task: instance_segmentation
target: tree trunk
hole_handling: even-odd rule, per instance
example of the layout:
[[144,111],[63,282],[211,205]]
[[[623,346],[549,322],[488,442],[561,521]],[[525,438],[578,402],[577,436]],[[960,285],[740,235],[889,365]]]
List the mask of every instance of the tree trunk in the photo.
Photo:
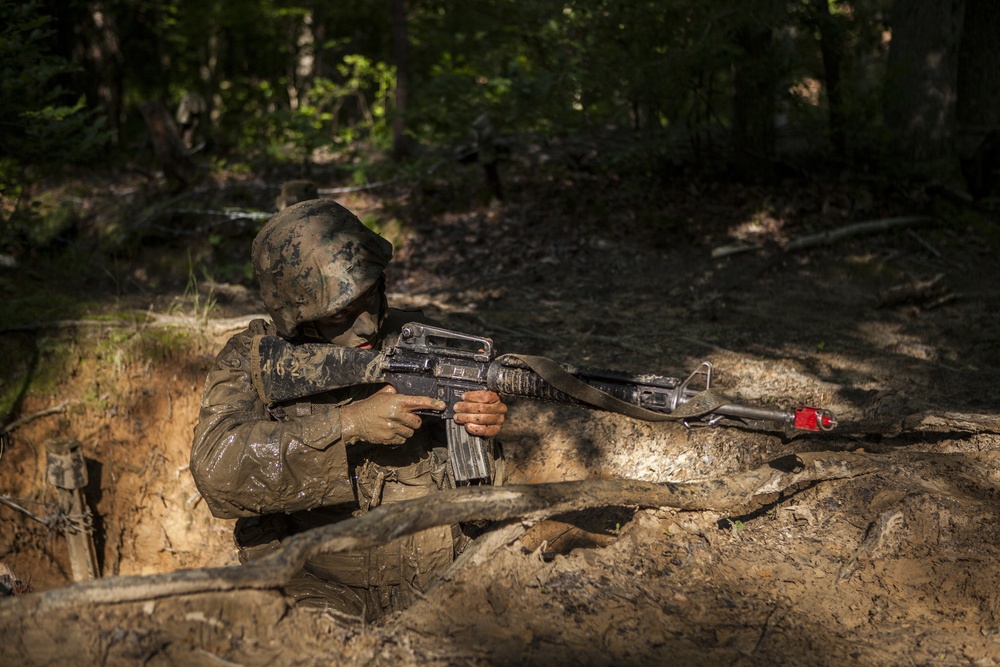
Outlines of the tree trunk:
[[740,56],[734,63],[734,104],[732,138],[735,166],[740,176],[750,178],[769,177],[772,171],[776,140],[775,121],[777,96],[782,69],[772,33],[774,22],[766,17],[777,17],[776,3],[769,0],[752,3],[748,12],[750,16],[749,23],[737,33],[736,42],[741,51]]
[[409,156],[411,147],[406,132],[406,123],[407,101],[409,82],[409,47],[406,20],[408,5],[407,0],[390,0],[392,16],[394,56],[396,72],[395,110],[393,118],[393,158],[399,162]]
[[964,27],[958,55],[956,118],[956,148],[970,194],[976,199],[989,196],[997,184],[1000,160],[1000,66],[1000,5],[995,0],[966,0]]
[[167,178],[182,186],[190,184],[195,179],[196,167],[185,150],[173,119],[161,102],[157,101],[141,103],[140,108],[155,155]]
[[885,102],[885,118],[896,148],[903,158],[917,160],[937,159],[951,156],[954,130],[958,54],[965,0],[894,0],[891,18],[892,37],[888,56]]
[[846,125],[843,98],[843,88],[841,83],[843,44],[842,32],[835,18],[830,11],[828,0],[811,0],[818,32],[824,72],[830,137],[835,157],[843,159],[846,155]]
[[322,2],[314,2],[312,9],[312,19],[311,28],[313,43],[313,49],[311,69],[308,75],[311,84],[315,82],[316,78],[326,76],[326,47],[329,31],[329,8]]
[[112,3],[96,3],[53,3],[50,11],[55,18],[56,38],[55,50],[60,55],[80,66],[80,70],[73,74],[72,90],[85,93],[88,107],[98,108],[107,119],[107,128],[111,133],[112,143],[118,144],[123,111],[124,59],[120,45],[120,20],[121,10]]

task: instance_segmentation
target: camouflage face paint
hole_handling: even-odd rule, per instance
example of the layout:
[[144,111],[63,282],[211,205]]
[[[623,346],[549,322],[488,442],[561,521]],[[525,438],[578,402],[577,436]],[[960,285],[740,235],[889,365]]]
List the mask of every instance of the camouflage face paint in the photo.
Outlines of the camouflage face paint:
[[380,281],[377,285],[353,302],[340,313],[301,325],[302,334],[309,338],[345,347],[353,347],[370,348],[377,343],[377,335],[387,309],[384,294],[384,282]]

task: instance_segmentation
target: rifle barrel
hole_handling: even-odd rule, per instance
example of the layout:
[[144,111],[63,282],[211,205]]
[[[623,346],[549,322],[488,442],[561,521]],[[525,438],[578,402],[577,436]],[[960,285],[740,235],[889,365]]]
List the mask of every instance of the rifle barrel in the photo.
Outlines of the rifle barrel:
[[754,420],[759,420],[781,422],[792,424],[795,416],[793,411],[787,410],[780,410],[763,408],[734,403],[721,406],[713,412],[724,416]]
[[813,407],[799,407],[793,410],[778,410],[762,408],[733,403],[721,406],[713,411],[716,414],[737,418],[783,422],[790,425],[799,430],[820,431],[826,431],[834,429],[837,425],[837,421],[830,411]]

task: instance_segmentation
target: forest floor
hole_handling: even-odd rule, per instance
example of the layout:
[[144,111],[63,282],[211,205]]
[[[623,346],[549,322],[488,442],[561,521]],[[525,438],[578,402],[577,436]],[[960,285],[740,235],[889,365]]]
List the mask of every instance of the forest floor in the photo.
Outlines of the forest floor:
[[[822,181],[765,188],[706,182],[669,182],[643,188],[594,177],[528,178],[508,184],[508,199],[483,205],[470,200],[476,179],[425,184],[422,195],[374,191],[340,199],[365,219],[404,219],[392,232],[397,254],[389,275],[390,303],[419,308],[455,329],[491,336],[499,350],[537,354],[580,365],[683,377],[704,361],[713,362],[714,385],[736,400],[766,406],[818,405],[835,412],[841,427],[826,433],[794,433],[766,424],[690,429],[678,424],[652,425],[609,414],[514,400],[502,437],[515,485],[602,478],[676,482],[724,478],[803,452],[856,453],[878,465],[853,476],[801,485],[748,513],[611,504],[526,525],[484,557],[457,567],[410,608],[367,627],[289,604],[276,589],[153,596],[139,601],[58,605],[55,594],[73,590],[64,541],[53,528],[0,504],[0,559],[37,592],[0,602],[0,662],[7,664],[264,665],[268,664],[901,665],[1000,665],[1000,263],[996,213],[941,204],[923,189]],[[167,320],[179,311],[205,313],[197,342],[143,360],[124,344],[75,359],[71,373],[51,390],[25,396],[21,416],[68,403],[72,434],[83,443],[91,478],[87,491],[104,575],[146,575],[234,564],[230,522],[211,518],[185,468],[204,373],[233,327],[261,309],[250,282],[233,280],[194,291],[154,285],[139,253],[121,267],[113,304]],[[44,441],[67,424],[42,415],[13,431],[0,460],[0,487],[19,500],[52,501],[44,482]],[[797,250],[782,250],[790,240],[864,221],[916,215],[934,219]],[[204,252],[248,252],[254,226],[234,225],[232,237]],[[114,339],[116,328],[90,324],[63,333],[79,351],[85,339]],[[760,244],[755,250],[714,258],[711,251],[736,244]],[[23,344],[21,330],[0,335],[8,352]]]

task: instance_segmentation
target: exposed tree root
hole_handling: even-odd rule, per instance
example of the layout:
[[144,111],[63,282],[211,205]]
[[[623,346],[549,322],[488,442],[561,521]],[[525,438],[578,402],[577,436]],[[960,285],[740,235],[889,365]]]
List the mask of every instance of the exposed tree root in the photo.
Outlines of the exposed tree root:
[[[22,426],[36,419],[54,414],[60,414],[66,412],[67,402],[63,401],[58,405],[33,413],[12,421],[5,425],[0,425],[0,435],[11,433]],[[1,455],[3,450],[0,450]]]
[[739,515],[779,499],[781,495],[818,481],[851,478],[884,469],[891,464],[879,456],[858,453],[826,452],[804,453],[779,459],[766,466],[725,478],[684,483],[653,483],[634,480],[591,480],[502,487],[485,486],[461,488],[402,503],[384,505],[360,517],[291,537],[278,552],[246,566],[184,570],[160,575],[107,578],[3,601],[0,605],[0,628],[9,628],[27,615],[78,607],[81,614],[90,613],[95,605],[154,600],[170,596],[223,591],[281,588],[315,553],[340,552],[372,547],[435,526],[482,520],[535,522],[572,511],[603,506],[669,507],[684,510],[708,510]]
[[898,426],[899,433],[914,431],[927,432],[941,432],[1000,433],[1000,416],[988,414],[929,411],[925,411],[905,417]]

